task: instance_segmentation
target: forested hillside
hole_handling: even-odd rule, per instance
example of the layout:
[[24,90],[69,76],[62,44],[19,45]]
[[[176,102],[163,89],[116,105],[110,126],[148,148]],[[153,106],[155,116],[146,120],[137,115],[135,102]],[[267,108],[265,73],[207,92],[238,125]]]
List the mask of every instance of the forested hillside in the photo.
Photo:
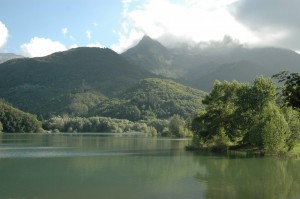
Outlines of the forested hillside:
[[205,92],[190,88],[170,80],[159,79],[155,78],[148,78],[141,81],[118,96],[119,99],[108,100],[98,104],[93,110],[91,114],[94,115],[100,115],[123,119],[129,119],[134,121],[143,119],[144,120],[157,118],[162,119],[166,119],[171,117],[176,114],[184,118],[190,117],[198,111],[203,108],[202,104],[202,100],[206,94]]
[[127,89],[141,79],[152,76],[152,75],[136,65],[130,63],[125,59],[110,49],[90,48],[79,48],[57,53],[45,57],[17,59],[6,62],[0,65],[0,96],[22,110],[38,114],[49,115],[64,112],[66,108],[69,104],[73,104],[77,110],[76,104],[79,98],[92,98],[87,105],[89,107],[103,98],[103,95],[111,97],[116,95]]
[[13,107],[2,99],[0,99],[0,132],[4,132],[13,133],[18,132],[16,133],[30,132],[34,133],[41,132],[43,131],[41,122],[37,120],[37,118],[33,115],[22,111]]

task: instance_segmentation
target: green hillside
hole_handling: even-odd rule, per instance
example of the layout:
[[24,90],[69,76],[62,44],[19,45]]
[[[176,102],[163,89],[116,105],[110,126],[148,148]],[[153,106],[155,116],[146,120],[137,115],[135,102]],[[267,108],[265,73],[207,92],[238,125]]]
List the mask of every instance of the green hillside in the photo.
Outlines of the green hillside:
[[37,120],[37,119],[34,115],[20,111],[20,110],[13,107],[9,104],[1,99],[0,100],[0,131],[11,133],[26,133],[30,132],[34,133],[43,131],[41,125],[42,127],[41,122]]
[[123,119],[138,120],[152,119],[153,118],[165,119],[177,114],[185,118],[191,116],[202,108],[202,100],[206,94],[205,92],[187,87],[171,80],[153,78],[149,78],[141,81],[118,96],[119,99],[108,100],[105,102],[101,103],[94,109],[92,114],[106,116]]
[[40,115],[40,114],[47,115],[55,114],[64,112],[66,108],[71,102],[70,96],[87,95],[86,92],[90,93],[89,96],[93,95],[93,100],[97,103],[103,95],[111,97],[116,95],[127,89],[142,78],[154,76],[141,68],[129,62],[121,56],[109,49],[91,48],[78,48],[67,51],[56,53],[45,57],[37,58],[28,58],[11,60],[0,65],[0,96],[22,110]]

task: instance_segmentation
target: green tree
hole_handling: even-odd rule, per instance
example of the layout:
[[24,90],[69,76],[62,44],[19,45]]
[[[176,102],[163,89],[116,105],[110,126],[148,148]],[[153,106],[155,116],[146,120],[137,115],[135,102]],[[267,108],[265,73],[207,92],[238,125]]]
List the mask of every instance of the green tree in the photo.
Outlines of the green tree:
[[278,152],[292,149],[296,142],[294,141],[299,135],[299,128],[298,121],[293,112],[286,112],[286,114],[277,106],[275,101],[276,97],[276,86],[270,78],[259,77],[254,80],[252,87],[244,83],[233,82],[229,83],[216,81],[212,91],[203,101],[206,106],[205,111],[201,111],[193,120],[192,125],[192,129],[194,133],[194,143],[197,145],[201,144],[204,146],[219,146],[222,148],[232,142],[238,144],[249,144],[266,152]]
[[285,119],[287,122],[289,126],[289,132],[286,138],[286,143],[288,150],[289,151],[293,149],[296,144],[300,141],[300,113],[294,110],[290,107],[283,107],[283,109],[282,109]]
[[235,122],[235,114],[238,107],[236,105],[238,98],[238,94],[245,90],[249,90],[249,85],[245,83],[239,83],[235,81],[230,83],[225,81],[223,84],[219,81],[215,81],[213,89],[210,94],[206,96],[202,103],[206,105],[205,111],[201,111],[194,119],[192,123],[192,128],[196,135],[200,140],[206,141],[212,138],[222,132],[232,141],[240,140],[241,134],[239,123]]
[[300,108],[300,75],[297,73],[290,73],[289,75],[288,71],[283,71],[279,73],[272,76],[280,82],[282,82],[284,83],[282,88],[281,89],[281,97],[282,97],[285,104],[299,110]]
[[286,139],[289,132],[289,127],[281,111],[277,105],[273,103],[270,103],[263,108],[262,112],[255,117],[255,122],[249,131],[249,140],[250,144],[263,150],[268,153],[270,153],[282,151],[286,151]]
[[256,122],[255,118],[262,113],[263,109],[270,103],[275,103],[276,95],[277,97],[276,90],[276,86],[273,81],[269,78],[265,78],[261,76],[255,79],[252,86],[244,87],[244,89],[240,89],[237,95],[236,106],[236,110],[233,116],[233,121],[237,124],[236,128],[233,132],[235,131],[240,132],[243,138],[241,141],[245,144],[249,143],[248,137],[249,139],[249,131]]
[[187,127],[186,126],[185,121],[178,115],[174,115],[170,120],[168,127],[169,133],[174,136],[177,137],[184,137],[189,136],[190,133]]
[[0,132],[2,132],[3,128],[3,126],[1,122],[0,123]]

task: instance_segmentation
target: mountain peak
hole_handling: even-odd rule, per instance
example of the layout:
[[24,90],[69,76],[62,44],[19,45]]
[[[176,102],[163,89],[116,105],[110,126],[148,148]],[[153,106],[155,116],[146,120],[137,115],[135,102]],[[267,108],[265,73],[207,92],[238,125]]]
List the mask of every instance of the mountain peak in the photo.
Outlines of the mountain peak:
[[149,41],[153,42],[154,41],[150,36],[146,35],[144,35],[140,42],[149,42]]
[[153,39],[149,36],[148,35],[144,35],[143,37],[137,45],[137,47],[140,46],[151,48],[165,48],[162,44],[157,41]]
[[147,35],[144,35],[137,45],[123,53],[124,56],[125,54],[125,57],[130,54],[134,54],[138,53],[139,54],[144,53],[149,54],[147,53],[154,54],[166,54],[168,51],[166,47],[165,47],[159,42],[153,39]]

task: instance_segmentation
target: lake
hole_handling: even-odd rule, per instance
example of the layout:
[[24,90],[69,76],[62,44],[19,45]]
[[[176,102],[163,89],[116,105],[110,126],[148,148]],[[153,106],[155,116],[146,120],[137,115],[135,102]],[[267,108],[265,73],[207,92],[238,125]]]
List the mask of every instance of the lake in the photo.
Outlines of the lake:
[[210,154],[185,151],[184,147],[188,144],[190,140],[173,139],[123,135],[101,134],[1,134],[0,139],[0,199],[100,199],[153,199],[157,198],[166,199],[232,199],[236,198],[249,199],[300,199],[300,159],[294,158],[271,157],[265,158]]

